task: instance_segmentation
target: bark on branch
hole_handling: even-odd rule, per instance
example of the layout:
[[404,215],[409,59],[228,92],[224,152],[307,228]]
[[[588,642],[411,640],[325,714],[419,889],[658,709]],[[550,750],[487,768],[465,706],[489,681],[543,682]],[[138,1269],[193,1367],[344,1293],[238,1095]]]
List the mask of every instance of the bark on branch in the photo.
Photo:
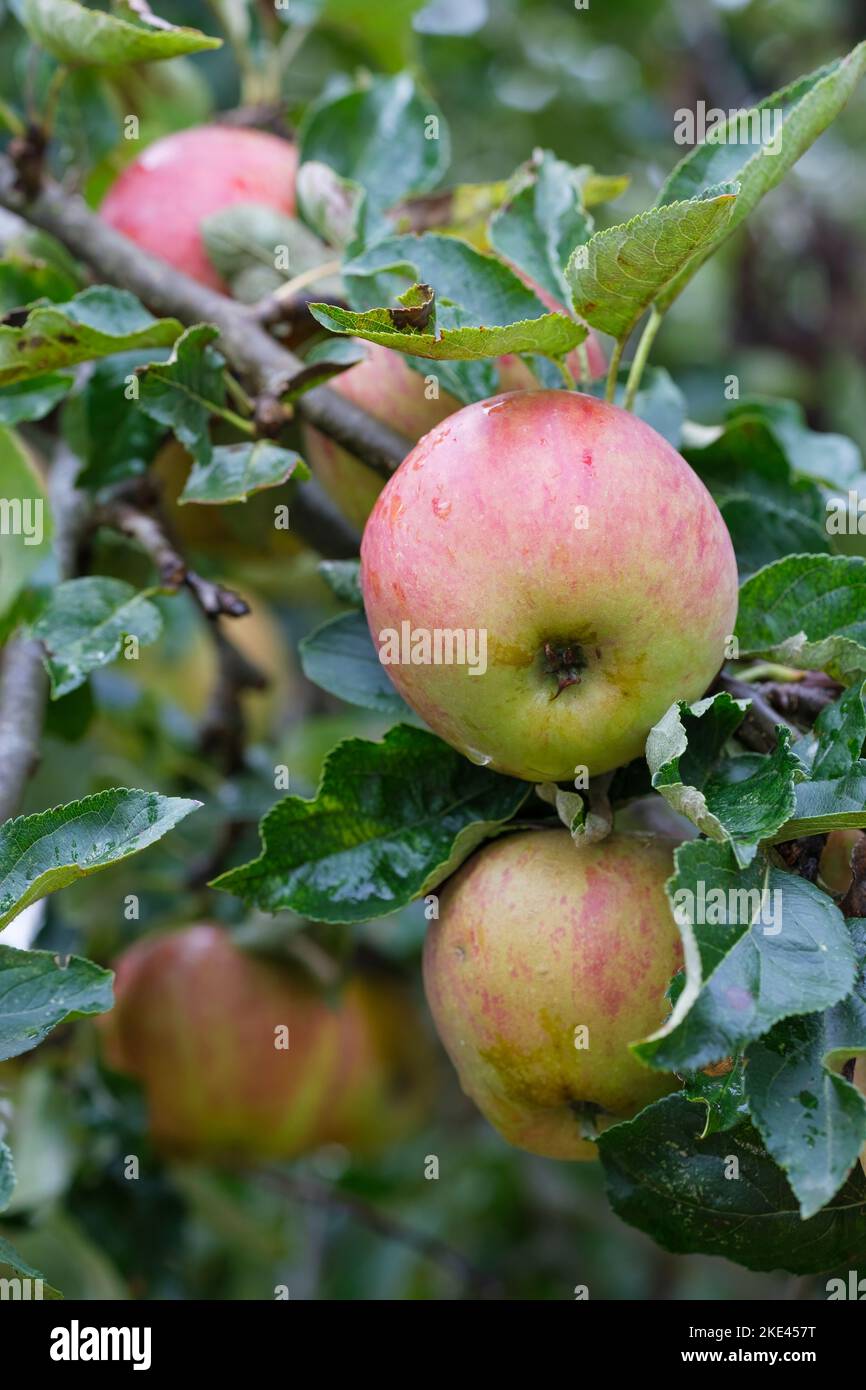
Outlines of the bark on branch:
[[[134,292],[156,315],[175,317],[187,325],[200,322],[212,323],[220,330],[222,350],[234,369],[248,380],[255,393],[279,395],[287,382],[303,368],[300,360],[266,331],[249,308],[197,282],[145,252],[107,224],[76,195],[70,195],[57,184],[47,180],[32,199],[21,190],[16,167],[8,157],[0,155],[0,204],[56,237],[71,252],[94,269],[100,280]],[[297,403],[298,414],[382,475],[388,477],[412,446],[410,441],[323,385],[306,393]]]

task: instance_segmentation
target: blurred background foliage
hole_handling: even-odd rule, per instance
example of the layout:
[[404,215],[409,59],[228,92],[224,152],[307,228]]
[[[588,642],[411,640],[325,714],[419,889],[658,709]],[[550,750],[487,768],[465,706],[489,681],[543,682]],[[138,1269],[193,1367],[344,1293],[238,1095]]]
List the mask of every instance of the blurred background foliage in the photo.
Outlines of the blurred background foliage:
[[[245,1175],[162,1163],[149,1149],[138,1089],[102,1071],[91,1026],[65,1026],[28,1058],[0,1067],[0,1124],[18,1157],[18,1189],[0,1231],[71,1298],[269,1298],[283,1284],[293,1299],[569,1298],[584,1284],[594,1299],[820,1298],[824,1282],[748,1273],[720,1259],[668,1256],[608,1211],[599,1167],[546,1162],[508,1148],[462,1097],[444,1063],[428,1127],[378,1160],[361,1163],[334,1147],[278,1171]],[[369,71],[416,67],[451,123],[452,182],[502,180],[539,145],[609,174],[630,173],[631,187],[598,221],[616,222],[648,205],[681,152],[672,137],[678,107],[744,105],[850,48],[863,34],[860,0],[591,0],[585,10],[566,0],[292,0],[284,10],[246,8],[242,0],[165,0],[158,10],[170,20],[235,37],[221,51],[134,70],[109,85],[91,71],[75,73],[61,97],[55,171],[95,203],[131,151],[121,136],[124,111],[142,114],[142,143],[258,97],[264,71],[295,123],[311,101]],[[50,900],[35,944],[108,962],[142,931],[216,916],[242,929],[243,939],[296,953],[311,938],[349,972],[359,949],[388,957],[417,995],[417,1028],[428,1028],[420,985],[421,906],[351,932],[284,919],[241,920],[239,901],[203,887],[214,846],[229,834],[228,864],[257,853],[256,820],[272,802],[274,764],[290,768],[292,792],[312,795],[326,750],[344,735],[379,736],[388,722],[343,704],[304,681],[296,658],[297,641],[338,606],[302,549],[263,564],[254,540],[247,548],[205,547],[203,562],[255,594],[251,651],[275,669],[274,691],[250,712],[254,741],[244,773],[226,779],[202,752],[198,726],[205,712],[212,656],[196,615],[180,596],[162,601],[167,633],[132,678],[118,664],[52,707],[42,761],[24,809],[32,811],[115,784],[202,796],[206,806],[154,849]],[[813,427],[848,433],[866,448],[866,105],[861,94],[724,250],[696,278],[667,319],[654,354],[685,390],[692,418],[712,422],[723,414],[725,378],[737,375],[741,395],[772,394],[800,400]],[[0,95],[11,102],[27,91],[37,106],[50,78],[51,62],[35,57],[8,7],[0,25],[5,55]],[[113,539],[99,568],[133,577],[137,556]],[[139,897],[139,920],[125,920],[123,905],[129,892]],[[123,1177],[128,1155],[141,1158],[141,1178]],[[439,1158],[439,1179],[424,1177],[430,1155]]]

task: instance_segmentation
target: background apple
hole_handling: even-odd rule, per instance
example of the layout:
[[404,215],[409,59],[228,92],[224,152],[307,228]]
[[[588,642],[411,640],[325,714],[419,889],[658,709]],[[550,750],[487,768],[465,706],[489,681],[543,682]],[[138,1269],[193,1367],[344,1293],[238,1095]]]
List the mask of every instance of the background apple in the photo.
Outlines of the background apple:
[[863,832],[857,829],[844,829],[830,832],[821,855],[819,868],[821,881],[830,892],[836,895],[844,895],[852,881],[851,855]]
[[256,202],[290,214],[295,211],[296,148],[289,142],[267,132],[208,124],[181,131],[152,143],[121,173],[102,203],[101,213],[105,220],[141,247],[211,288],[224,289],[223,282],[208,258],[200,233],[202,219],[235,203]]
[[[392,980],[355,977],[332,1004],[301,967],[254,956],[237,948],[226,928],[204,923],[141,940],[122,956],[117,966],[116,1007],[104,1020],[105,1054],[110,1067],[139,1079],[147,1096],[151,1132],[158,1148],[174,1154],[243,1160],[292,1157],[328,1142],[342,1143],[353,1151],[370,1152],[408,1133],[424,1116],[433,1068],[431,1051],[407,997]],[[275,1047],[276,1029],[288,1028],[289,1048]]]
[[[614,835],[595,845],[576,848],[566,830],[511,833],[476,853],[447,884],[440,901],[440,918],[428,928],[424,956],[424,987],[437,1028],[466,1092],[507,1141],[532,1152],[558,1159],[592,1159],[596,1149],[582,1127],[600,1110],[600,1117],[628,1117],[679,1084],[673,1077],[647,1069],[628,1050],[628,1045],[654,1031],[670,1012],[664,993],[681,962],[680,940],[663,888],[672,871],[673,841],[648,836]],[[587,1047],[577,1047],[575,1029],[587,1028]]]

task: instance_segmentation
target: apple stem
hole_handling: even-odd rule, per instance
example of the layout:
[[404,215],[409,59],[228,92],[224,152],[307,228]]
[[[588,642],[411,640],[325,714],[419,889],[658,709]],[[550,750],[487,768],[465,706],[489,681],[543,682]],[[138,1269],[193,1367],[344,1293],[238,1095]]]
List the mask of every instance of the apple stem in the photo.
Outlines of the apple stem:
[[618,376],[618,371],[624,346],[624,341],[617,341],[612,352],[608,373],[606,387],[606,401],[610,403],[614,402]]
[[654,307],[642,332],[630,369],[625,389],[624,406],[627,410],[633,410],[635,399],[653,342],[663,320],[663,315]]

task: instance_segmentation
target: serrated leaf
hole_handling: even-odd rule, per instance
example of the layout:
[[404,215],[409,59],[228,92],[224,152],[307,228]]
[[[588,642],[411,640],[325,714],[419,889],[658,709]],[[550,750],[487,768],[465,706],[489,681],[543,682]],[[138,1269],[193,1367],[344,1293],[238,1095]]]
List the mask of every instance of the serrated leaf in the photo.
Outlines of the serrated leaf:
[[[858,1167],[845,1187],[823,1211],[804,1222],[787,1179],[767,1154],[751,1126],[700,1138],[703,1120],[700,1110],[681,1095],[670,1095],[642,1112],[633,1120],[604,1131],[598,1142],[612,1207],[623,1220],[648,1233],[665,1249],[681,1254],[696,1253],[720,1255],[754,1270],[784,1270],[799,1274],[818,1273],[838,1266],[856,1268],[866,1254],[866,1179]],[[737,1178],[732,1180],[731,1157],[737,1159]]]
[[798,760],[790,748],[790,733],[779,727],[777,746],[769,756],[758,755],[724,758],[724,746],[741,722],[747,705],[724,692],[690,704],[676,702],[650,732],[647,742],[647,761],[652,774],[652,784],[678,813],[685,816],[712,840],[728,844],[741,867],[751,863],[761,841],[771,837],[795,812],[795,781],[804,775]]
[[21,0],[21,19],[32,39],[61,62],[72,65],[90,65],[107,68],[159,60],[221,47],[223,40],[208,36],[195,29],[174,26],[163,20],[158,21],[158,28],[85,7],[74,0]]
[[822,669],[843,683],[866,676],[866,561],[856,556],[803,555],[787,557],[754,574],[741,588],[736,632],[741,656],[759,656],[801,669]]
[[154,360],[154,352],[139,351],[116,354],[96,364],[74,395],[68,400],[63,412],[63,432],[71,446],[84,462],[76,486],[96,491],[144,474],[154,458],[165,435],[165,427],[142,411],[136,400],[128,398],[129,379],[138,369]]
[[212,886],[240,895],[247,903],[271,912],[291,909],[315,921],[350,923],[387,915],[434,888],[480,844],[514,814],[529,793],[529,786],[473,765],[427,731],[398,724],[378,744],[351,738],[330,753],[315,800],[287,797],[266,814],[260,826],[263,848],[258,859],[220,876]]
[[169,346],[183,332],[182,325],[175,319],[154,319],[131,293],[105,286],[95,286],[82,292],[64,304],[37,306],[30,311],[22,327],[0,326],[0,386],[42,376],[56,369],[130,349]]
[[304,673],[310,681],[348,703],[375,710],[403,719],[414,717],[392,684],[374,646],[364,612],[350,612],[327,621],[299,643],[298,651]]
[[82,685],[91,671],[114,661],[121,654],[125,639],[131,635],[142,645],[150,644],[161,634],[162,622],[159,611],[146,595],[137,591],[125,581],[101,576],[89,576],[63,582],[55,588],[32,629],[33,635],[45,645],[45,662],[51,682],[52,698],[57,699]]
[[539,151],[518,177],[518,187],[502,208],[489,221],[490,244],[507,262],[521,270],[539,287],[563,304],[568,302],[569,288],[563,271],[575,247],[588,241],[594,222],[584,208],[581,170],[558,159],[549,151]]
[[578,317],[623,342],[646,311],[660,301],[674,278],[730,220],[736,199],[736,190],[713,190],[697,198],[646,211],[627,222],[596,233],[585,246],[578,247],[566,267],[565,278],[571,290],[573,308]]
[[309,108],[299,131],[300,164],[313,160],[330,166],[337,174],[362,186],[374,210],[384,210],[409,195],[428,192],[438,184],[450,162],[450,142],[447,124],[435,102],[425,93],[421,92],[408,72],[389,78],[374,78],[365,86],[336,97],[326,97]]
[[7,821],[0,829],[0,930],[28,905],[104,867],[124,859],[157,841],[201,804],[192,800],[164,797],[152,792],[115,788],[33,815]]
[[[13,1246],[4,1238],[0,1236],[0,1266],[5,1266],[14,1271],[16,1275],[34,1281],[41,1282],[41,1297],[45,1300],[58,1300],[63,1298],[62,1294],[47,1282],[43,1274],[26,1262]],[[0,1145],[0,1155],[4,1146]],[[2,1167],[2,1158],[0,1158],[0,1167]],[[0,1209],[3,1204],[0,1200]]]
[[751,1044],[747,1053],[746,1088],[752,1119],[770,1153],[785,1173],[799,1201],[803,1220],[813,1215],[835,1196],[853,1167],[866,1140],[866,1099],[839,1073],[849,1058],[866,1053],[866,921],[858,919],[849,922],[860,970],[857,982],[849,997],[827,1011],[786,1020],[776,1025],[766,1036]]
[[727,123],[718,139],[700,144],[677,164],[656,199],[659,209],[687,198],[705,195],[707,190],[721,182],[736,181],[740,190],[735,209],[727,223],[719,225],[712,236],[667,288],[659,307],[665,308],[676,298],[700,266],[741,223],[767,191],[777,185],[792,166],[840,112],[862,76],[866,62],[866,43],[861,43],[846,56],[799,79],[770,96],[753,108],[755,112],[781,112],[781,125],[777,145],[775,121],[770,127],[766,141],[759,127],[747,126],[748,139],[737,121]]
[[106,1012],[113,1007],[113,973],[79,957],[59,957],[48,951],[28,951],[0,945],[0,1060],[6,1060],[33,1049],[56,1027],[67,1020]]
[[506,354],[539,353],[552,357],[564,356],[586,337],[586,329],[561,314],[549,313],[537,318],[506,326],[441,328],[435,333],[407,331],[395,324],[395,316],[401,311],[384,308],[358,313],[323,304],[310,304],[309,311],[316,320],[331,331],[361,338],[427,359],[440,360],[475,360],[493,358]]
[[784,841],[831,831],[835,829],[866,827],[866,761],[860,760],[845,774],[828,780],[812,780],[800,783],[796,789],[796,804],[794,814],[771,839],[771,843]]
[[360,582],[360,560],[327,560],[319,563],[318,570],[339,599],[355,608],[362,609],[364,605]]
[[838,778],[849,772],[860,759],[866,739],[866,682],[857,680],[836,700],[824,707],[815,721],[812,732],[818,739],[811,765],[811,775],[814,780]]
[[780,870],[760,858],[740,870],[728,845],[694,840],[678,847],[674,854],[675,871],[666,888],[683,941],[687,982],[666,1023],[650,1038],[634,1046],[635,1053],[653,1067],[670,1070],[697,1069],[737,1053],[783,1018],[831,1007],[845,997],[854,985],[857,964],[843,916],[830,897],[802,878]]
[[222,409],[225,400],[224,359],[211,345],[219,336],[217,328],[207,324],[197,324],[185,330],[175,343],[171,354],[165,362],[154,362],[139,370],[139,407],[154,420],[170,429],[198,463],[204,466],[210,462],[212,454],[209,426],[211,414]]
[[252,494],[284,484],[291,478],[302,480],[309,478],[310,471],[298,453],[266,440],[258,440],[214,447],[209,464],[194,464],[178,503],[220,504],[244,502]]
[[779,508],[771,502],[747,496],[731,496],[721,502],[719,507],[734,546],[740,580],[744,580],[762,568],[790,554],[829,553],[831,548],[827,534],[816,522],[794,510]]

